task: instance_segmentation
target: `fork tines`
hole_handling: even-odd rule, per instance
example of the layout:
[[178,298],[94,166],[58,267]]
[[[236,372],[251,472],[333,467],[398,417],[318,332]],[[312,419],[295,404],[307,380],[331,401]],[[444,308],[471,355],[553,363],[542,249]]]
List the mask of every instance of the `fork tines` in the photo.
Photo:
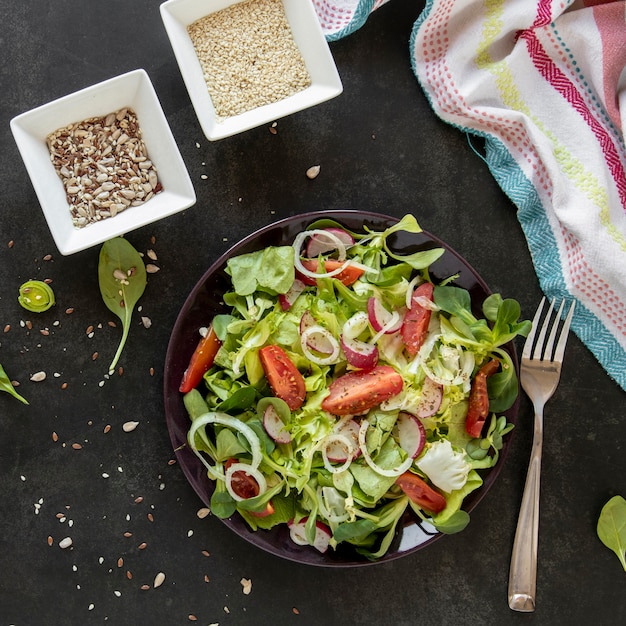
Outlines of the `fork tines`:
[[559,324],[565,304],[564,299],[560,304],[558,310],[554,316],[554,322],[550,330],[547,342],[545,340],[555,308],[554,298],[551,302],[536,340],[535,336],[546,299],[544,295],[534,316],[531,330],[525,343],[522,355],[522,359],[531,359],[531,353],[534,360],[544,360],[562,362],[568,335],[575,307],[575,300],[573,300],[566,317],[562,325],[556,349],[554,349],[554,343],[558,332]]

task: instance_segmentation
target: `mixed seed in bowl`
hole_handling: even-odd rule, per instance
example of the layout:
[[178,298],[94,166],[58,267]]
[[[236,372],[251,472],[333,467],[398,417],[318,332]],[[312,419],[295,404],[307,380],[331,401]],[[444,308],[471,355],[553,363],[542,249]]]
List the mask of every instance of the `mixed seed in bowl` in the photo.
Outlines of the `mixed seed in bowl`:
[[101,117],[95,117],[63,127],[48,135],[47,142],[53,164],[64,185],[74,226],[78,228],[114,216],[130,207],[141,205],[162,190],[156,168],[150,159],[143,139],[137,116],[131,108],[127,107]]
[[295,41],[281,0],[246,0],[205,16],[190,24],[187,29],[201,66],[206,84],[218,118],[227,118],[276,102],[300,92],[311,85],[311,78]]

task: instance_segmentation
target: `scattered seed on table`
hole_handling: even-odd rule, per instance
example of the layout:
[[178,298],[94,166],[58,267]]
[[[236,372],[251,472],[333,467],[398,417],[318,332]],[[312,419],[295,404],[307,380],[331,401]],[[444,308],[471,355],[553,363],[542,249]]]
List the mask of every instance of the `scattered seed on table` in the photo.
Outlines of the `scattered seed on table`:
[[145,584],[140,587],[141,590],[148,590],[150,589],[150,585]]
[[240,581],[244,595],[248,595],[251,593],[252,587],[252,582],[250,579],[242,578]]
[[116,328],[117,326],[115,322],[111,320],[107,322],[107,323],[109,327]]
[[8,245],[9,248],[13,248],[14,244],[14,240],[10,240],[7,245]]
[[119,557],[117,563],[117,567],[119,568],[123,567],[123,564],[124,562],[122,557]]
[[44,328],[45,329],[40,329],[40,334],[44,336],[49,336],[49,334],[50,334],[48,329]]
[[73,443],[72,446],[73,449],[77,450],[82,449],[83,446],[79,443]]
[[139,422],[135,421],[129,421],[124,423],[122,427],[125,433],[126,432],[130,432],[134,431],[139,424]]
[[48,536],[47,540],[48,546],[52,546],[53,544],[53,538],[52,536]]
[[63,382],[61,385],[61,389],[63,390],[67,389],[68,385],[68,383],[67,382]]
[[6,324],[4,328],[4,333],[8,333],[10,331],[11,327],[11,325],[10,324]]
[[43,257],[44,262],[45,261],[50,261],[52,259],[52,255],[50,254],[48,254]]
[[189,621],[197,621],[198,618],[193,614],[189,614],[188,617]]
[[165,580],[165,575],[163,572],[159,572],[156,576],[153,584],[154,588],[156,588],[163,584]]
[[58,435],[54,430],[52,433],[52,440],[55,442],[59,441],[58,440]]
[[202,507],[204,508],[200,508],[197,512],[197,517],[201,519],[203,519],[207,517],[210,513],[210,509],[207,507]]
[[92,357],[92,361],[94,361],[98,358],[99,354],[97,351],[93,353],[91,359]]
[[306,176],[310,179],[315,179],[319,174],[321,169],[321,165],[316,165],[311,167],[306,170]]
[[128,580],[130,580],[134,577],[133,576],[130,570],[127,570],[126,572],[126,576]]
[[70,547],[73,543],[72,539],[69,537],[65,537],[65,538],[61,540],[58,544],[60,548],[65,549]]
[[206,550],[202,550],[202,552],[201,552],[203,556],[208,557],[210,556],[210,553]]
[[94,329],[93,325],[89,325],[86,329],[85,332],[88,336],[89,335],[92,333],[93,333]]
[[209,576],[207,575],[204,576],[204,581],[205,583],[209,583],[210,581]]
[[132,537],[133,533],[128,531],[127,531],[123,533],[123,536],[126,538],[128,538]]
[[293,606],[292,611],[295,615],[299,615],[300,613],[300,612],[295,606],[294,608]]
[[70,307],[65,310],[65,313],[69,315],[73,313],[76,310],[72,307]]
[[143,550],[147,547],[147,543],[145,542],[143,542],[139,544],[138,547],[139,550]]
[[34,382],[40,382],[46,379],[46,374],[43,370],[34,374],[30,377],[30,380]]
[[146,264],[145,268],[147,273],[152,274],[157,272],[160,271],[160,267],[159,267],[154,264],[148,263],[150,264]]
[[147,256],[152,260],[157,260],[157,255],[153,249],[148,249],[147,252]]
[[152,324],[152,322],[150,318],[145,316],[141,316],[141,321],[144,327],[146,328],[150,328]]
[[104,427],[103,431],[105,434],[109,432],[111,430],[111,426],[112,425],[108,424]]
[[25,325],[28,330],[32,330],[33,326],[31,321],[30,320],[26,320],[25,323]]

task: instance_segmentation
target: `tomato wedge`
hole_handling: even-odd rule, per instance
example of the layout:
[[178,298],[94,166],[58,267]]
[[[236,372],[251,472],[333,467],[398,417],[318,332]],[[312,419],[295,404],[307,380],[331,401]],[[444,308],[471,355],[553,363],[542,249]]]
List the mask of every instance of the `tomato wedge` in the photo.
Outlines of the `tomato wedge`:
[[[349,265],[344,270],[333,276],[347,286],[351,285],[364,273],[363,269]],[[311,272],[317,273],[318,269],[320,263],[318,259],[302,259],[301,262],[304,268]],[[326,272],[332,272],[342,266],[344,262],[332,259],[324,259],[324,268]],[[307,285],[312,286],[316,285],[316,279],[302,274],[298,272],[298,277]]]
[[432,301],[433,297],[434,285],[428,281],[418,286],[414,292],[411,301],[411,306],[406,312],[401,329],[401,333],[404,344],[407,351],[410,356],[415,356],[421,347],[425,339],[430,321],[432,312],[429,308],[422,306],[419,301],[424,298]]
[[204,374],[212,365],[216,355],[221,345],[221,342],[216,335],[212,325],[210,325],[205,336],[201,338],[192,356],[189,364],[183,375],[179,390],[181,393],[187,393],[196,387],[200,382]]
[[431,487],[419,476],[409,471],[399,475],[395,482],[411,500],[423,509],[432,513],[440,513],[446,506],[446,500],[443,495]]
[[259,349],[259,355],[265,375],[274,395],[286,402],[290,409],[294,411],[301,407],[305,400],[306,390],[304,378],[283,349],[276,345],[269,345]]
[[487,386],[487,378],[497,372],[500,362],[496,359],[492,359],[480,368],[473,381],[470,393],[468,411],[465,425],[467,433],[475,438],[480,438],[483,426],[489,413],[489,400]]
[[396,395],[403,389],[403,377],[390,366],[381,365],[367,371],[357,371],[348,373],[336,379],[329,387],[329,394],[322,403],[322,409],[335,415],[360,414]]

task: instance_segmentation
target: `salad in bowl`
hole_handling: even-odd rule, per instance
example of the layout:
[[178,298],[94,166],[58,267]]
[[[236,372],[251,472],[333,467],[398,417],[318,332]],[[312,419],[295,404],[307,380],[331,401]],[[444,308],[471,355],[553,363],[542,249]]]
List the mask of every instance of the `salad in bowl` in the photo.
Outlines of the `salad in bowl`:
[[459,275],[433,276],[432,267],[449,251],[442,247],[414,248],[394,242],[423,232],[412,214],[378,230],[367,226],[354,231],[328,215],[305,225],[287,244],[257,246],[251,251],[229,256],[220,273],[226,287],[221,295],[222,311],[205,311],[205,323],[197,327],[197,345],[177,385],[188,416],[185,446],[213,486],[209,504],[212,514],[227,521],[238,515],[253,533],[279,529],[295,545],[323,555],[348,548],[371,563],[386,557],[408,511],[433,535],[463,531],[470,519],[464,502],[483,485],[482,472],[497,465],[504,438],[513,427],[506,415],[517,399],[519,387],[512,339],[528,333],[531,323],[521,320],[518,302],[487,293],[478,310],[470,292],[457,284]]

